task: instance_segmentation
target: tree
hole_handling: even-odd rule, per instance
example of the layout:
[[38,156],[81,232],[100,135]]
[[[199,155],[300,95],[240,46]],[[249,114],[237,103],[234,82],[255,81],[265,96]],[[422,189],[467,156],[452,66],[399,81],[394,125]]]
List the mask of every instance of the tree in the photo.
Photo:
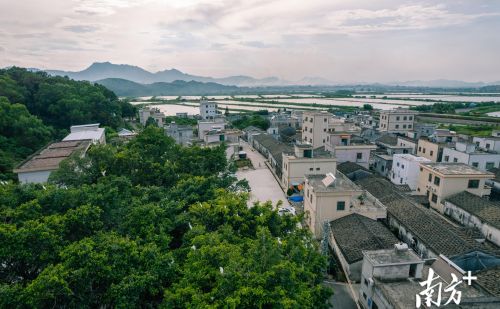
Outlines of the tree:
[[370,104],[364,104],[363,107],[364,110],[371,111],[373,110],[373,106]]

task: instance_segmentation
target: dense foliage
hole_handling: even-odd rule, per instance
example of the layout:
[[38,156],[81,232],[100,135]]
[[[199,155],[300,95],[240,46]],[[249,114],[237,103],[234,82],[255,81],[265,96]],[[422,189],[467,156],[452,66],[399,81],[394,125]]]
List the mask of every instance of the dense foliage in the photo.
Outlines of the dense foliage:
[[233,126],[234,126],[239,129],[243,129],[249,126],[254,126],[259,128],[263,130],[267,130],[270,126],[270,121],[266,118],[256,113],[252,113],[252,114],[242,116],[240,119],[235,120],[232,122]]
[[269,203],[247,207],[247,184],[236,181],[226,160],[224,146],[215,148],[181,147],[164,135],[161,129],[150,126],[129,143],[92,147],[86,158],[66,161],[59,172],[53,175],[51,185],[0,185],[0,307],[69,307],[73,308],[108,307],[219,308],[324,308],[330,292],[320,284],[325,262],[307,230],[297,228],[298,219],[290,216],[279,216]]
[[135,116],[135,108],[127,102],[119,101],[114,93],[99,85],[95,85],[88,82],[75,81],[60,77],[51,77],[42,72],[30,72],[24,69],[16,68],[0,70],[0,180],[13,179],[12,169],[14,165],[43,146],[51,140],[60,138],[66,134],[71,125],[97,122],[104,126],[115,128],[124,125],[123,117]]

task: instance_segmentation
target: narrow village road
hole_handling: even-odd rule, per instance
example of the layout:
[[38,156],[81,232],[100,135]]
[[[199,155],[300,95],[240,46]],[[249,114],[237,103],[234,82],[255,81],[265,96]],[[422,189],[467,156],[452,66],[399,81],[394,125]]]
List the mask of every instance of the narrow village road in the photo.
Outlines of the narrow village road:
[[243,148],[243,151],[247,152],[247,156],[251,161],[255,169],[244,170],[240,170],[236,173],[237,179],[246,179],[248,182],[251,188],[250,198],[248,202],[248,206],[252,206],[254,202],[259,201],[264,202],[269,200],[273,203],[274,207],[279,200],[283,201],[283,206],[288,206],[289,204],[284,193],[281,188],[276,179],[265,163],[266,159],[258,151],[253,149],[247,142],[241,140],[240,144]]

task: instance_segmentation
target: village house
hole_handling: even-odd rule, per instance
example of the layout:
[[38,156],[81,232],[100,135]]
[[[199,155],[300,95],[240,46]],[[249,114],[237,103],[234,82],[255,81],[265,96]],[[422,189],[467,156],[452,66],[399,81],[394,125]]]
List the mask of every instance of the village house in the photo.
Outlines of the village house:
[[336,166],[337,160],[333,155],[322,147],[315,149],[313,149],[311,144],[300,144],[298,143],[294,145],[293,153],[283,153],[282,164],[282,173],[281,184],[283,188],[287,188],[298,185],[304,182],[304,176],[307,175],[332,173],[336,174]]
[[218,115],[217,108],[218,107],[216,102],[212,102],[205,100],[200,100],[199,106],[200,114],[201,118],[205,120],[212,119],[213,119]]
[[405,136],[398,136],[397,139],[397,144],[398,146],[406,148],[410,150],[409,153],[412,154],[416,154],[417,147],[418,143],[418,140]]
[[486,185],[485,181],[493,178],[493,174],[489,172],[484,172],[462,163],[432,163],[420,163],[420,173],[417,188],[417,192],[422,195],[426,195],[428,199],[430,206],[442,213],[444,212],[443,203],[444,199],[452,195],[463,191],[467,191],[480,197],[489,195],[492,188]]
[[361,282],[361,268],[363,261],[363,251],[370,250],[388,249],[393,247],[399,240],[394,236],[392,232],[388,229],[380,222],[358,214],[353,213],[330,222],[329,245],[333,250],[346,274],[352,282]]
[[217,131],[217,130],[221,131],[225,129],[225,119],[223,118],[216,117],[216,118],[209,120],[199,120],[197,124],[198,138],[199,139],[204,141],[205,139],[205,135],[210,131]]
[[464,142],[457,142],[454,147],[444,147],[443,151],[442,162],[448,162],[463,163],[475,167],[482,171],[486,171],[500,166],[500,153],[493,151],[485,151],[479,150],[477,144]]
[[444,204],[444,213],[456,221],[465,226],[479,229],[486,240],[490,241],[500,247],[500,204],[491,202],[485,199],[466,191],[462,191],[445,199]]
[[366,141],[350,132],[340,131],[334,131],[329,133],[328,131],[327,140],[325,144],[325,149],[333,153],[339,163],[346,162],[355,162],[367,168],[369,167],[369,162],[371,157],[371,153],[377,148],[376,145]]
[[105,129],[98,126],[101,124],[97,123],[95,124],[75,125],[70,127],[70,133],[61,141],[70,141],[87,140],[91,140],[93,144],[106,144]]
[[92,140],[75,140],[73,141],[65,141],[52,143],[34,154],[19,164],[18,167],[13,170],[17,175],[20,183],[42,183],[47,182],[51,173],[59,168],[60,163],[67,158],[74,155],[84,156],[92,143]]
[[165,114],[158,109],[158,108],[147,106],[144,107],[140,109],[139,110],[139,120],[142,125],[145,126],[149,118],[152,118],[156,123],[158,127],[163,127],[164,123]]
[[391,182],[397,185],[408,185],[411,190],[416,190],[419,178],[420,170],[420,163],[425,162],[431,162],[430,160],[422,157],[418,157],[410,154],[395,154],[393,157],[392,168],[390,173],[390,177]]
[[404,133],[413,130],[413,126],[415,121],[415,116],[418,112],[404,108],[395,108],[397,109],[387,110],[381,111],[379,117],[379,131],[389,133]]
[[311,144],[313,148],[318,148],[324,146],[326,139],[326,134],[328,131],[330,118],[332,118],[332,114],[325,111],[303,111],[302,136],[302,142]]
[[188,145],[192,144],[193,136],[193,127],[188,125],[179,125],[174,122],[174,121],[169,124],[171,125],[166,126],[164,130],[166,135],[172,137],[176,142],[177,143],[185,146]]
[[393,162],[393,156],[382,153],[376,153],[373,157],[373,162],[372,169],[378,174],[383,177],[389,177],[392,168]]
[[341,173],[327,173],[329,174],[305,175],[304,194],[304,211],[306,215],[305,219],[306,223],[317,239],[323,236],[325,226],[328,226],[329,222],[348,215],[352,213],[356,213],[370,218],[375,220],[382,219],[386,217],[385,207],[379,202],[367,196],[363,190]]
[[500,137],[496,136],[492,136],[488,137],[473,137],[473,143],[475,143],[479,149],[486,151],[491,151],[500,152]]

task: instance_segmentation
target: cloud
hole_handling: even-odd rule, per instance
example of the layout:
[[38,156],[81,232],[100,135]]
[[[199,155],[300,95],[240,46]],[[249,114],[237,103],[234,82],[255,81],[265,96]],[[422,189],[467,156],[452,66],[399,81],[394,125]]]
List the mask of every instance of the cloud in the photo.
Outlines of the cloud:
[[240,45],[256,48],[269,48],[274,46],[274,45],[263,43],[265,42],[257,41],[244,41],[239,43],[242,44]]
[[61,28],[63,29],[70,32],[79,33],[83,33],[94,32],[98,30],[100,28],[95,26],[89,25],[72,25],[68,26],[65,26]]

